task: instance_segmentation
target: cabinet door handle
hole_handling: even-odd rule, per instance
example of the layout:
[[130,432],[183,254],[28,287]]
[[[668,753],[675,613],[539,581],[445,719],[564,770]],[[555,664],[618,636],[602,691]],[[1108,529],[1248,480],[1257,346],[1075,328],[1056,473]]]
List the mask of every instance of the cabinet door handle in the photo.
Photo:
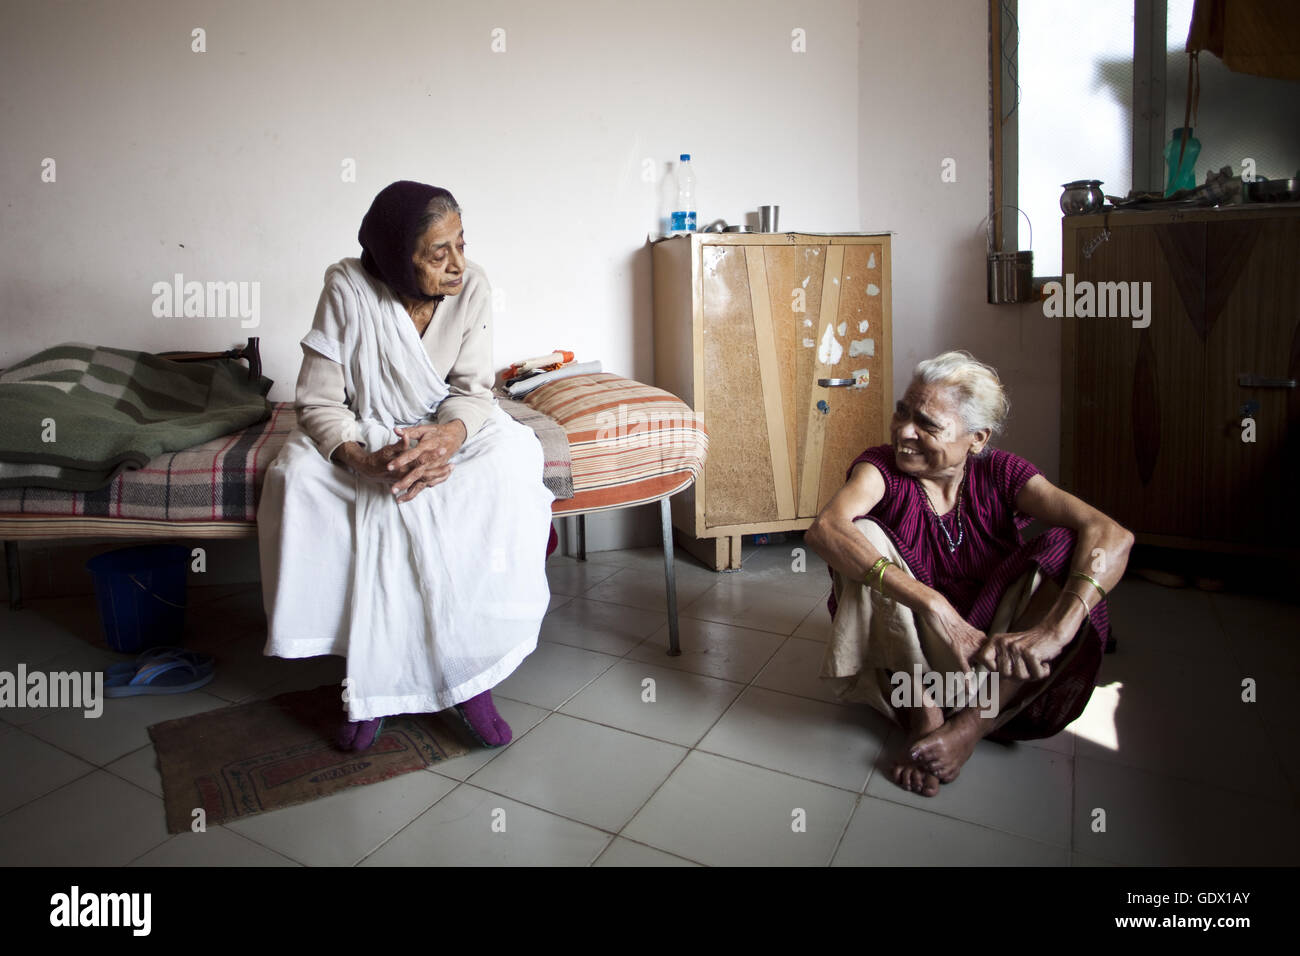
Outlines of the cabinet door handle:
[[1295,388],[1297,384],[1295,379],[1260,376],[1247,373],[1239,373],[1237,381],[1240,387],[1261,388]]
[[855,385],[856,380],[851,378],[821,378],[817,380],[817,384],[822,387],[851,387]]

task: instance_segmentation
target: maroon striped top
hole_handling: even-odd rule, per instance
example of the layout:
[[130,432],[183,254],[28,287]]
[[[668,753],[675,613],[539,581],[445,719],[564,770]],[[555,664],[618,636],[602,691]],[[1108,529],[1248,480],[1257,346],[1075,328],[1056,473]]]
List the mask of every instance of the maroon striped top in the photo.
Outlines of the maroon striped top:
[[[944,523],[954,543],[957,539],[956,508],[938,519],[930,510],[918,480],[897,470],[892,445],[869,447],[850,465],[849,474],[860,462],[870,462],[882,473],[886,490],[880,502],[864,517],[882,526],[918,580],[943,594],[972,626],[986,631],[1003,594],[1033,563],[1062,588],[1066,585],[1076,541],[1074,530],[1056,526],[1025,542],[1020,531],[1033,520],[1016,510],[1015,499],[1028,480],[1041,472],[1031,462],[1009,452],[990,447],[984,455],[969,458],[961,508],[962,543],[952,552],[938,522]],[[1089,639],[1087,653],[1076,654],[1070,672],[1057,675],[1051,693],[1045,692],[1003,730],[1018,738],[1049,736],[1079,715],[1091,692],[1110,628],[1105,602],[1097,602],[1089,615],[1094,633]],[[836,603],[832,591],[829,608],[834,616]]]

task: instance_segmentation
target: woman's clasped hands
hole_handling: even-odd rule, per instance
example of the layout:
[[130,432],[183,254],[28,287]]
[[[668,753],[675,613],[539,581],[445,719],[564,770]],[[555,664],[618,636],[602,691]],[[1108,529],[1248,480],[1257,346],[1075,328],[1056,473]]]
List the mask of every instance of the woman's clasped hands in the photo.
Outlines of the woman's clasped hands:
[[457,420],[447,424],[431,424],[395,428],[399,441],[367,454],[354,444],[343,462],[364,477],[390,485],[398,503],[410,502],[422,490],[438,485],[450,476],[453,466],[450,460],[466,441],[466,430],[462,422]]

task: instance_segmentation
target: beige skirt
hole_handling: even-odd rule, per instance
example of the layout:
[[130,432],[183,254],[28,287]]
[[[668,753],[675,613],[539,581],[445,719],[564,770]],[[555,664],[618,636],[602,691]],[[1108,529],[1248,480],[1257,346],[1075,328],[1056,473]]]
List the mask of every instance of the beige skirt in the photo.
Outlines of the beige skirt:
[[[897,723],[899,718],[890,698],[898,700],[899,680],[893,676],[901,673],[910,681],[917,675],[939,674],[950,688],[964,667],[950,645],[922,622],[910,608],[857,581],[847,580],[835,571],[832,584],[838,605],[821,673],[842,700],[867,704]],[[1057,592],[1059,588],[1034,564],[1005,590],[986,634],[993,635],[1031,624],[1021,618],[1037,590],[1043,586]],[[1009,721],[1052,683],[1051,678],[1019,684],[1020,690],[1013,702],[997,699],[997,710],[989,715],[996,729]],[[853,523],[881,555],[890,559],[905,573],[916,577],[883,528],[874,520],[862,518]],[[1081,644],[1076,638],[1052,665],[1053,674],[1060,673]],[[994,700],[987,689],[982,694],[968,684],[967,701],[974,696],[983,701]],[[995,677],[981,664],[974,669],[986,685]],[[907,702],[917,698],[909,686]]]

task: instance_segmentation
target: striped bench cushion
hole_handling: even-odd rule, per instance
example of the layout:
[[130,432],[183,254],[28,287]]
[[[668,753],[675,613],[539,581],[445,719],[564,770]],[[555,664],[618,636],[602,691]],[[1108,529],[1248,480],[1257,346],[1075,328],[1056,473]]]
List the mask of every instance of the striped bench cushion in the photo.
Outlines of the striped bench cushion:
[[707,452],[708,436],[700,417],[676,396],[657,388],[607,373],[568,377],[537,388],[523,399],[528,405],[558,421],[568,435],[573,466],[574,498],[554,501],[552,511],[557,515],[596,512],[650,502],[684,489],[698,477]]

